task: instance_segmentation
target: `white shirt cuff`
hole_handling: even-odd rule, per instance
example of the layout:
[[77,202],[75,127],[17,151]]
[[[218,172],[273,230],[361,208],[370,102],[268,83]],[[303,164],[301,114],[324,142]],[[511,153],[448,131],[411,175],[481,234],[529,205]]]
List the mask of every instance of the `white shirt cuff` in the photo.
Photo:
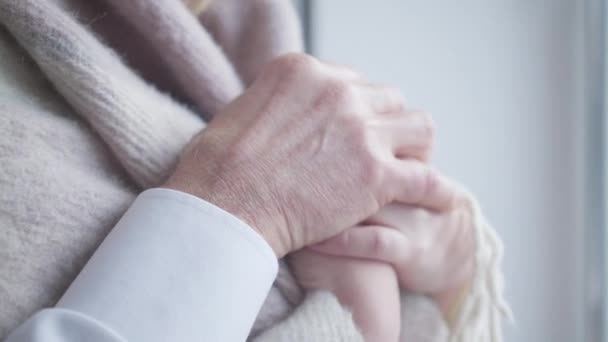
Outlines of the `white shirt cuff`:
[[98,249],[58,303],[57,307],[82,313],[101,323],[128,341],[245,341],[259,311],[276,276],[278,265],[276,257],[269,245],[250,227],[229,213],[196,197],[177,191],[159,188],[145,191],[135,201]]

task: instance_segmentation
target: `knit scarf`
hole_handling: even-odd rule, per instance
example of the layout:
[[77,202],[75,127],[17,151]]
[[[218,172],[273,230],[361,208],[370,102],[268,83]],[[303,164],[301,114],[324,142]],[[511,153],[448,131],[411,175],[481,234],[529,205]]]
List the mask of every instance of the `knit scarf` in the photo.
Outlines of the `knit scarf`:
[[[26,51],[64,99],[103,141],[135,187],[141,190],[160,185],[173,168],[182,149],[196,133],[205,127],[205,119],[209,120],[254,80],[261,66],[273,58],[284,53],[303,50],[296,14],[288,1],[252,1],[224,0],[212,2],[201,15],[193,15],[192,9],[201,10],[200,1],[158,0],[109,0],[92,2],[73,0],[0,0],[0,21]],[[477,205],[474,209],[478,247],[476,274],[470,292],[459,309],[450,340],[459,342],[500,341],[500,321],[509,312],[502,299],[502,278],[498,267],[502,251],[500,242],[484,219]],[[301,299],[302,293],[282,262],[279,274],[251,334],[259,332],[285,318]]]

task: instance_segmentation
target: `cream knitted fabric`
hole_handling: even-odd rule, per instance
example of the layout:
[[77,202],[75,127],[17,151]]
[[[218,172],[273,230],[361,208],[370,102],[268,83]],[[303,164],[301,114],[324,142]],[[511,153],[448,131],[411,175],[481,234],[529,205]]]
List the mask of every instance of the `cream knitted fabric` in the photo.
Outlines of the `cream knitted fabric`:
[[476,272],[470,289],[459,311],[451,333],[450,340],[455,342],[484,341],[498,342],[502,341],[502,323],[504,319],[512,320],[512,314],[503,297],[503,276],[500,267],[503,251],[502,243],[483,215],[479,205],[472,195],[468,195],[471,206],[472,216],[474,220],[475,236],[477,243],[477,248],[475,257],[476,263]]
[[414,295],[402,292],[401,301],[402,332],[400,341],[404,342],[411,341],[448,341],[450,336],[449,328],[440,320],[434,320],[427,318],[434,315],[441,316],[441,314],[436,306],[430,298],[423,296]]
[[[242,90],[243,84],[251,81],[260,65],[275,55],[299,49],[302,45],[296,35],[293,10],[280,0],[250,1],[247,6],[235,6],[236,0],[223,0],[221,6],[212,4],[202,21],[213,32],[209,35],[187,11],[184,4],[175,0],[143,0],[96,2],[72,0],[39,1],[31,0],[0,0],[0,179],[0,339],[34,311],[53,304],[70,283],[89,256],[141,189],[160,184],[172,168],[182,148],[204,125],[199,114],[212,115]],[[356,340],[359,336],[347,311],[329,293],[313,293],[303,297],[284,264],[252,331],[260,341],[276,341],[295,336],[314,341]],[[443,320],[433,305],[417,306],[414,312],[431,326],[443,326]],[[495,322],[494,306],[477,315],[464,315],[461,325],[466,332],[471,322]],[[404,330],[403,339],[409,341],[442,341],[441,337],[418,337],[416,324]],[[101,26],[106,20],[124,29],[117,32]],[[259,14],[249,20],[241,20],[247,8]],[[249,42],[265,42],[247,49],[239,48]],[[110,47],[126,46],[119,57]],[[116,33],[127,36],[127,43],[116,38]],[[484,330],[488,325],[476,325],[472,331]],[[133,51],[129,46],[143,47],[142,51]],[[487,279],[486,273],[478,273],[481,279]],[[496,246],[488,245],[490,255]],[[499,296],[498,291],[485,297]],[[221,25],[230,18],[230,25]],[[101,36],[92,34],[94,28]]]
[[[350,314],[343,309],[335,297],[328,292],[322,291],[315,291],[306,296],[306,300],[284,321],[268,330],[262,335],[256,338],[254,342],[288,341],[293,342],[316,341],[356,342],[363,341],[354,324]],[[302,322],[307,322],[307,325],[303,325]]]

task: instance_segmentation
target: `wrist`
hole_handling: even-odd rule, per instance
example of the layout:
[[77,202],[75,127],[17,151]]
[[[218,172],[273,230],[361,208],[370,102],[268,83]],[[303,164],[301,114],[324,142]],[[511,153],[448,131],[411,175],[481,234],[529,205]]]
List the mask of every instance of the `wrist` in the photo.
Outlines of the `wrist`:
[[190,177],[183,177],[179,175],[173,175],[161,186],[163,187],[183,192],[195,196],[208,202],[218,207],[236,217],[245,223],[265,240],[274,252],[280,258],[289,252],[276,236],[278,234],[273,234],[275,224],[269,219],[269,215],[264,213],[268,210],[262,205],[255,205],[259,202],[253,195],[242,192],[237,195],[234,190],[230,190],[225,187],[215,186],[208,182],[189,181]]

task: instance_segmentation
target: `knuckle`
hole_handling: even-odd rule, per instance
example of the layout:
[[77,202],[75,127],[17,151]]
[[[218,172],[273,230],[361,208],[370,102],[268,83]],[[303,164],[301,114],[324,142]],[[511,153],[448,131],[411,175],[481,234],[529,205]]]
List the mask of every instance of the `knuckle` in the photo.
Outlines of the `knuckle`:
[[309,70],[313,67],[315,62],[314,58],[308,55],[300,53],[289,53],[278,57],[274,59],[271,63],[271,68],[282,74],[297,74]]
[[350,114],[341,118],[340,126],[342,131],[346,134],[345,141],[351,148],[353,160],[357,160],[359,167],[359,182],[363,185],[370,187],[372,189],[376,189],[380,187],[388,171],[386,160],[382,158],[382,154],[378,152],[374,141],[373,134],[370,130],[364,118]]
[[387,254],[391,247],[392,241],[388,235],[378,232],[373,235],[371,250],[372,254],[378,256]]
[[368,134],[366,126],[364,119],[358,116],[351,114],[344,114],[340,121],[340,124],[342,128],[350,137],[357,146],[362,144],[366,142]]
[[433,192],[438,186],[439,181],[437,172],[427,167],[425,167],[413,173],[409,179],[410,183],[410,189],[414,201],[422,201],[428,194]]
[[328,80],[327,79],[323,95],[327,102],[335,107],[344,109],[348,109],[352,107],[355,103],[356,99],[355,91],[352,85],[345,81],[341,80]]

